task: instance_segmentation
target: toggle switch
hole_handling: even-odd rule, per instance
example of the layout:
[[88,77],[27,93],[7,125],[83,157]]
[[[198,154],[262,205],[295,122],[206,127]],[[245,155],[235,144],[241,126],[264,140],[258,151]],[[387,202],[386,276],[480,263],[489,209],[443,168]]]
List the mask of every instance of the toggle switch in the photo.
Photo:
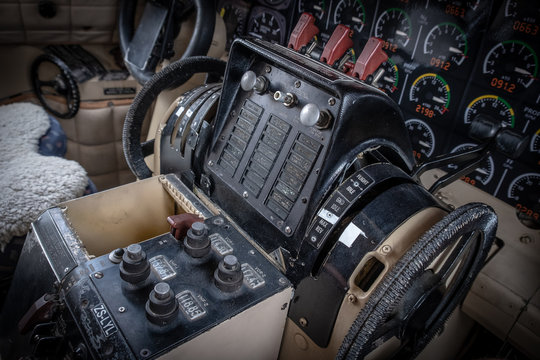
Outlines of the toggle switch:
[[289,107],[294,107],[297,103],[297,98],[294,94],[290,93],[285,93],[280,91],[276,91],[273,96],[274,100],[282,103],[284,106]]
[[245,91],[249,91],[253,90],[260,94],[265,92],[268,86],[268,80],[263,76],[257,76],[254,71],[248,70],[243,74],[240,82],[241,88]]
[[388,59],[387,55],[382,48],[384,43],[384,41],[375,37],[371,37],[367,42],[357,60],[354,67],[352,74],[353,77],[356,77],[363,81],[370,75],[374,73],[380,65]]
[[303,125],[311,127],[314,126],[319,129],[323,129],[327,128],[330,124],[331,120],[331,115],[325,110],[321,111],[317,105],[313,103],[307,103],[302,109],[300,113],[300,121]]
[[325,47],[321,56],[320,61],[325,62],[331,66],[345,54],[349,48],[352,48],[354,44],[353,45],[352,37],[353,31],[348,27],[339,23],[336,27]]
[[215,284],[217,288],[225,292],[232,292],[240,288],[242,284],[243,278],[243,273],[239,262],[235,255],[226,255],[223,260],[221,260],[217,268],[214,273]]
[[142,282],[147,279],[150,273],[150,265],[147,259],[146,253],[144,252],[139,244],[133,244],[128,246],[122,257],[122,260],[119,267],[120,272],[120,276],[123,280],[132,284],[137,284]]
[[308,44],[313,38],[313,37],[319,33],[319,29],[315,24],[315,17],[308,13],[302,13],[290,36],[287,48],[291,48],[297,51],[308,45]]
[[146,316],[149,321],[159,326],[163,326],[168,324],[177,317],[179,306],[174,293],[168,284],[164,282],[160,282],[155,285],[153,290],[149,293],[149,298],[145,304]]
[[206,255],[210,252],[211,248],[210,246],[211,244],[210,240],[208,236],[208,232],[207,228],[205,224],[201,222],[195,222],[187,232],[187,234],[184,240],[184,246],[186,253],[195,258],[200,258]]

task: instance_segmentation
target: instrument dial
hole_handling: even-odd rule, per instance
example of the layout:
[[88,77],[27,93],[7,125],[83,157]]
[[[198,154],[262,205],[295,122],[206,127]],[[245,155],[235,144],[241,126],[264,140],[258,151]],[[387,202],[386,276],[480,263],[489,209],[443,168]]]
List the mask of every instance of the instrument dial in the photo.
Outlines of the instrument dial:
[[261,7],[253,8],[248,27],[248,33],[253,36],[275,43],[283,44],[285,40],[286,26],[286,20],[279,12]]
[[499,122],[503,125],[501,126],[514,128],[515,124],[515,114],[513,109],[507,101],[502,98],[495,95],[484,95],[474,99],[467,107],[465,113],[464,122],[469,125],[476,116],[481,115],[489,117]]
[[532,136],[530,144],[530,151],[533,153],[538,153],[536,154],[540,155],[540,127],[533,136]]
[[507,197],[515,202],[516,212],[519,220],[527,226],[537,229],[540,228],[540,173],[525,173],[514,179],[509,186],[507,195]]
[[364,28],[366,19],[365,8],[360,0],[340,0],[335,9],[334,16],[334,23],[347,25],[354,29],[355,33],[360,33]]
[[411,21],[406,12],[398,8],[390,8],[383,12],[378,18],[375,27],[375,36],[382,39],[387,42],[384,47],[388,50],[395,52],[400,47],[406,47],[411,39],[412,29]]
[[299,13],[307,12],[311,14],[320,20],[322,20],[326,12],[326,1],[324,0],[319,1],[315,0],[302,0],[298,2],[298,9]]
[[388,94],[395,92],[398,88],[399,76],[398,67],[390,58],[382,64],[381,63],[381,67],[384,71],[383,76],[379,79],[375,85],[376,86],[383,91]]
[[424,44],[424,54],[431,56],[430,65],[445,70],[449,70],[454,66],[458,66],[462,64],[467,57],[468,49],[467,37],[464,31],[454,23],[447,22],[439,24],[432,28],[426,37]]
[[499,43],[492,48],[487,55],[484,61],[482,70],[485,75],[489,77],[489,85],[495,88],[503,90],[510,93],[527,88],[537,79],[538,69],[538,58],[534,50],[527,44],[521,41],[511,40]]
[[427,73],[417,78],[413,83],[410,89],[409,95],[409,99],[412,103],[416,104],[415,111],[429,118],[433,118],[445,114],[448,110],[450,102],[450,89],[448,84],[440,75],[433,73]]
[[430,157],[433,153],[435,146],[435,136],[430,126],[425,122],[419,119],[408,119],[405,123],[407,129],[410,137],[413,149],[413,153],[414,157],[417,161],[422,161]]
[[[494,167],[494,162],[493,157],[489,156],[483,160],[479,166],[469,174],[468,174],[461,179],[474,186],[476,186],[478,182],[485,186],[492,180],[495,166]],[[465,143],[455,147],[450,153],[454,153],[462,150],[471,149],[477,145],[470,143]],[[447,166],[451,169],[456,169],[456,165],[450,164]]]

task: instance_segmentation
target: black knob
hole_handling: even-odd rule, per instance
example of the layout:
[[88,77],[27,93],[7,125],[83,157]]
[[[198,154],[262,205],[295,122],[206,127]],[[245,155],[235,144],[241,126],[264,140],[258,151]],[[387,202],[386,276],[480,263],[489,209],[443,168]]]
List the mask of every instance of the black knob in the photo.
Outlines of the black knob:
[[195,222],[187,232],[186,238],[184,240],[184,245],[186,253],[195,258],[200,258],[206,255],[210,252],[210,240],[208,236],[208,232],[207,228],[204,223],[200,222]]
[[147,279],[150,273],[150,265],[147,259],[146,253],[144,252],[139,244],[133,244],[128,246],[122,257],[122,261],[119,266],[120,272],[120,277],[124,280],[132,284],[137,284]]
[[496,139],[496,146],[497,150],[512,159],[517,159],[525,150],[527,146],[528,141],[528,137],[524,136],[509,129],[503,129],[497,134]]
[[177,317],[178,311],[178,303],[176,300],[174,293],[168,284],[164,282],[160,282],[154,286],[154,289],[150,292],[148,301],[146,303],[145,307],[147,320],[157,325],[163,326],[168,324]]
[[225,292],[232,292],[240,288],[242,284],[243,279],[243,275],[240,264],[237,258],[233,255],[226,255],[223,260],[219,262],[218,268],[215,270],[214,275],[215,283],[218,288],[219,289]]

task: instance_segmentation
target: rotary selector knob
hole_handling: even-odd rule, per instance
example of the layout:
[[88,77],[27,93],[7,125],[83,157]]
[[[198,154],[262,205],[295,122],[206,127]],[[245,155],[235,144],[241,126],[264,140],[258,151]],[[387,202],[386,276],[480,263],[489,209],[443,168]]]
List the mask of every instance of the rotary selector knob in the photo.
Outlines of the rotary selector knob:
[[139,244],[133,244],[128,246],[126,250],[122,256],[122,260],[119,267],[120,273],[120,277],[124,280],[132,284],[137,284],[147,279],[150,273],[150,265],[147,259],[146,253],[144,252]]
[[260,94],[266,91],[268,84],[268,80],[263,76],[257,76],[254,71],[248,70],[243,75],[240,82],[241,88],[245,91],[249,91],[254,90]]
[[176,318],[179,308],[174,293],[168,284],[164,282],[161,282],[156,284],[150,294],[145,306],[146,316],[149,321],[157,325],[162,326],[166,325]]
[[215,283],[218,288],[219,289],[225,292],[232,292],[240,288],[242,284],[243,279],[243,275],[240,264],[236,256],[232,255],[226,255],[223,260],[221,260],[214,274]]
[[194,222],[191,227],[187,232],[187,234],[184,240],[184,246],[186,253],[195,258],[200,258],[206,255],[210,252],[211,248],[210,246],[211,244],[210,240],[208,236],[208,230],[205,224],[201,222]]
[[302,109],[300,113],[300,121],[303,125],[311,127],[315,127],[319,129],[323,129],[328,127],[330,123],[331,117],[329,113],[325,110],[321,111],[317,105],[313,103],[307,103]]

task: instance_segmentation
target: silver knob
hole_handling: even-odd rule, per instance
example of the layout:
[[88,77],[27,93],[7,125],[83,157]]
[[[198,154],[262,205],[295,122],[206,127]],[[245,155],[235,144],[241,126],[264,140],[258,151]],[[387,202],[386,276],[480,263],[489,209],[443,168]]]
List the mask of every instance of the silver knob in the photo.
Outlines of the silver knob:
[[300,121],[303,125],[308,126],[314,126],[320,129],[327,128],[329,126],[331,117],[329,113],[325,110],[321,111],[317,105],[313,103],[307,103],[302,109],[300,113]]
[[257,76],[254,71],[249,70],[244,73],[242,77],[240,82],[241,88],[245,91],[249,91],[254,90],[258,93],[262,93],[266,91],[268,84],[267,79],[263,76]]

